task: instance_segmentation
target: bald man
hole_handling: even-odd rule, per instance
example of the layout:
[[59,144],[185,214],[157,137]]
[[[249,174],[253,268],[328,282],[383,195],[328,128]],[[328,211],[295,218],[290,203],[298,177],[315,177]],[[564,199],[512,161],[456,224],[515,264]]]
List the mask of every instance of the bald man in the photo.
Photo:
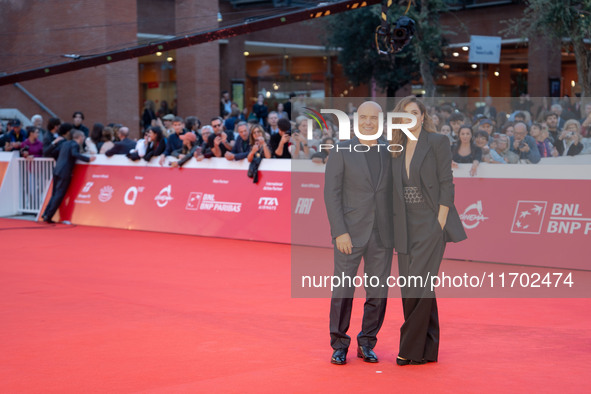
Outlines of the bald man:
[[381,107],[374,101],[363,102],[357,111],[359,131],[363,138],[355,136],[350,140],[342,141],[330,152],[326,166],[324,196],[334,247],[334,284],[338,284],[337,278],[342,282],[333,288],[330,312],[330,334],[333,351],[331,363],[341,365],[346,364],[346,357],[351,338],[347,335],[351,314],[355,285],[353,281],[363,257],[366,279],[363,284],[366,290],[366,297],[361,331],[357,336],[357,356],[368,362],[375,363],[379,361],[373,349],[377,341],[377,334],[382,325],[385,313],[388,290],[386,280],[390,273],[393,253],[391,156],[386,147],[388,143],[384,138],[375,138],[379,127]]
[[108,157],[118,154],[124,155],[130,152],[130,150],[135,149],[136,142],[128,138],[129,132],[129,128],[124,126],[118,129],[118,135],[119,141],[115,143],[112,148],[105,152],[105,155]]

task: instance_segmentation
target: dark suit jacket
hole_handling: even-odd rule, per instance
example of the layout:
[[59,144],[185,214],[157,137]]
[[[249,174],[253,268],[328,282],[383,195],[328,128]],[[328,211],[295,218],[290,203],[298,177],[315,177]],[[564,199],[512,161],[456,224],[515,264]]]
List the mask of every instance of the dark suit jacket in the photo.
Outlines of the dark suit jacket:
[[[573,144],[570,146],[567,152],[567,156],[574,156],[579,154],[583,149],[583,145],[582,143],[578,143],[577,145]],[[563,140],[558,140],[555,144],[557,150],[559,154],[559,156],[563,156],[565,148]]]
[[59,154],[54,171],[54,176],[58,176],[64,178],[70,177],[74,168],[76,161],[79,160],[86,162],[90,161],[89,157],[80,154],[80,147],[76,141],[71,140],[63,143],[60,149]]
[[[65,139],[63,139],[56,143],[57,144],[49,143],[43,150],[43,156],[46,157],[54,158],[56,160],[58,159],[61,147],[66,143],[69,141]],[[53,137],[52,142],[56,139],[54,138]]]
[[[358,137],[338,143],[339,150],[334,149],[328,157],[325,174],[324,198],[333,240],[342,234],[349,233],[353,246],[357,247],[365,245],[371,236],[377,209],[378,228],[383,245],[388,248],[393,248],[392,209],[392,192],[391,155],[383,145],[380,151],[382,164],[377,187],[373,186],[369,169],[364,153],[354,151],[353,146],[360,143]],[[379,141],[386,145],[386,141]],[[351,151],[342,149],[351,148]]]
[[129,153],[129,151],[135,148],[136,144],[136,142],[128,138],[125,138],[122,140],[114,143],[114,145],[112,148],[105,152],[106,157],[110,157],[116,154],[125,154]]
[[[421,190],[429,207],[437,217],[439,210],[439,206],[443,205],[450,208],[444,230],[446,241],[458,242],[466,239],[466,234],[454,204],[454,187],[451,166],[451,152],[449,146],[449,140],[446,136],[435,133],[430,133],[423,130],[419,136],[412,161],[416,160],[419,165],[411,169],[410,179],[420,178]],[[392,160],[392,172],[394,179],[393,214],[394,224],[394,246],[398,253],[407,253],[408,244],[406,214],[403,191],[402,178],[402,171],[404,171],[404,159],[402,155]]]

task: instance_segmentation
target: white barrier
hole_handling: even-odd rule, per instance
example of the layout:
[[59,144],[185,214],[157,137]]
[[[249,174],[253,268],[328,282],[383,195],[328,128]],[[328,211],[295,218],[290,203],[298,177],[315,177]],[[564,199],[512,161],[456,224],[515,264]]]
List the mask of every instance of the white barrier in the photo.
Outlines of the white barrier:
[[36,158],[32,160],[28,160],[23,158],[18,158],[18,209],[19,213],[31,213],[38,214],[42,206],[46,190],[52,178],[53,169],[55,165],[55,161],[51,158]]

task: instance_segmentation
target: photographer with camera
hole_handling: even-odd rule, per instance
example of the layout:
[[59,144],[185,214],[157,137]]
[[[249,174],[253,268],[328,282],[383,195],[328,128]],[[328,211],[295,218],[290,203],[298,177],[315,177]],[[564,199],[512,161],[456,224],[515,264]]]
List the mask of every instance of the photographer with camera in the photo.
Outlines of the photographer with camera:
[[583,149],[583,144],[581,143],[582,137],[580,133],[581,128],[581,124],[576,120],[572,119],[565,122],[564,129],[558,136],[558,140],[555,144],[559,156],[574,156],[579,154]]
[[526,124],[522,122],[519,122],[514,125],[514,135],[511,139],[510,150],[519,156],[520,162],[525,163],[530,163],[537,164],[541,159],[539,150],[536,142],[528,133],[528,129]]
[[275,158],[291,159],[291,155],[289,151],[289,147],[291,136],[291,122],[288,120],[283,118],[278,120],[279,133],[271,135],[270,143],[273,156]]

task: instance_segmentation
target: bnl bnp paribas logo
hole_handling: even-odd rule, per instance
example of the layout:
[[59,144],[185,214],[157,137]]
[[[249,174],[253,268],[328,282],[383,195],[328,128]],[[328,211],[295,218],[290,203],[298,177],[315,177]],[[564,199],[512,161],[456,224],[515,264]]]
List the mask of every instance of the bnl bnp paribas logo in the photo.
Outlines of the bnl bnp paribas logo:
[[[351,126],[349,117],[345,112],[335,109],[320,109],[320,113],[308,107],[303,108],[309,112],[303,113],[308,116],[307,123],[307,140],[313,140],[314,120],[321,130],[329,130],[328,125],[322,114],[333,114],[338,119],[338,140],[343,141],[351,138]],[[402,131],[409,139],[416,141],[417,139],[410,131],[417,123],[417,119],[415,115],[409,113],[399,112],[388,112],[386,118],[386,137],[387,141],[391,141],[393,132],[398,132]],[[353,133],[361,140],[376,140],[384,134],[384,112],[379,112],[377,123],[377,131],[372,134],[365,134],[360,132],[359,125],[359,116],[356,111],[353,116]],[[352,146],[343,147],[333,144],[324,143],[319,145],[320,150],[343,150],[361,152],[365,152],[369,150],[369,146],[364,144],[357,144]],[[403,146],[399,144],[388,144],[378,143],[378,150],[383,147],[390,152],[402,152]],[[406,118],[408,122],[401,123]]]

